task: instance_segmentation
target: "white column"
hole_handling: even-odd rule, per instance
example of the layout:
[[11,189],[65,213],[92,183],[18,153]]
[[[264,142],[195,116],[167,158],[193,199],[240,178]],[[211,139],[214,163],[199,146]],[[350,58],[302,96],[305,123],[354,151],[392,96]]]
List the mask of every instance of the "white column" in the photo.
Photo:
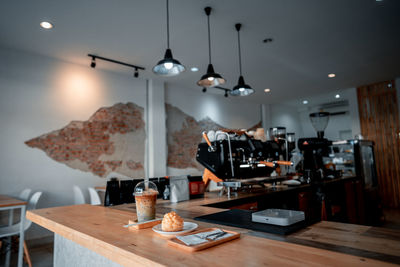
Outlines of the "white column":
[[357,88],[351,88],[345,91],[348,91],[347,98],[349,102],[349,114],[351,118],[352,122],[352,127],[351,125],[352,132],[352,136],[354,139],[356,134],[361,134],[360,120],[359,115],[358,105]]
[[148,177],[152,178],[155,177],[159,177],[167,175],[166,167],[167,153],[166,130],[165,100],[165,90],[163,82],[152,80],[148,80],[147,87],[148,92],[147,103],[147,123],[148,127],[147,138],[147,146],[148,144],[147,155]]
[[269,129],[271,126],[271,109],[270,104],[262,104],[261,107],[261,113],[262,125],[264,129],[265,133],[268,139],[269,137]]

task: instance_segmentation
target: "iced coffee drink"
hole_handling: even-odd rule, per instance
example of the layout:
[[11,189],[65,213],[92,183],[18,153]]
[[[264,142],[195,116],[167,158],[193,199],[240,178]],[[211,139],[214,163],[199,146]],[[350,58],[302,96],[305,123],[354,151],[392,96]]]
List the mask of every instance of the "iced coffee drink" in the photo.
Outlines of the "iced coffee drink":
[[140,182],[135,188],[135,194],[136,210],[138,222],[142,222],[155,219],[156,202],[158,193],[157,188],[155,184],[149,181],[150,182]]

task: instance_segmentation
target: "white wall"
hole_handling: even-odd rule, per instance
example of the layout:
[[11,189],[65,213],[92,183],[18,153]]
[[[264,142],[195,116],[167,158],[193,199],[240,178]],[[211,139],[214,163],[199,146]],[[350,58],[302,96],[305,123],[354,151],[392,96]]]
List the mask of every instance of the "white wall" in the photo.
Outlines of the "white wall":
[[[296,133],[296,138],[307,137],[316,137],[317,135],[313,127],[309,118],[309,114],[311,113],[320,111],[321,104],[329,103],[339,101],[348,101],[349,105],[348,106],[325,109],[323,111],[332,112],[338,112],[343,111],[347,112],[345,115],[331,116],[327,127],[325,131],[325,137],[331,140],[336,140],[340,139],[340,132],[349,132],[349,138],[354,138],[355,135],[360,133],[360,126],[358,110],[357,95],[356,88],[351,88],[347,89],[342,89],[335,92],[305,97],[303,99],[307,99],[309,103],[306,105],[301,104],[302,99],[291,101],[284,102],[278,105],[270,105],[270,122],[272,126],[282,126],[287,127],[287,133],[292,131]],[[341,95],[339,99],[333,98],[337,93]]]
[[[39,203],[39,207],[44,207],[73,204],[72,188],[74,184],[83,188],[99,185],[105,185],[105,179],[97,177],[90,173],[73,169],[48,157],[42,150],[30,148],[23,143],[30,139],[65,126],[72,120],[87,120],[98,108],[112,105],[119,102],[133,102],[145,108],[146,100],[146,81],[127,76],[89,68],[89,66],[79,66],[40,56],[4,49],[0,49],[0,143],[0,194],[12,194],[16,195],[26,187],[45,192]],[[28,232],[27,238],[34,238],[45,233],[33,230]]]
[[242,98],[230,96],[226,99],[223,95],[210,92],[209,91],[214,89],[208,89],[207,93],[202,93],[200,86],[198,91],[190,90],[186,88],[171,87],[167,85],[166,89],[165,98],[166,103],[170,104],[180,109],[187,114],[194,117],[196,120],[200,120],[209,117],[215,122],[223,126],[234,128],[245,128],[256,124],[261,121],[260,106],[261,105],[247,101],[246,98]]
[[297,139],[299,136],[303,136],[303,130],[298,110],[297,108],[289,105],[283,104],[271,104],[269,109],[270,113],[269,117],[270,125],[267,127],[263,126],[267,130],[272,127],[286,127],[287,132],[295,133]]

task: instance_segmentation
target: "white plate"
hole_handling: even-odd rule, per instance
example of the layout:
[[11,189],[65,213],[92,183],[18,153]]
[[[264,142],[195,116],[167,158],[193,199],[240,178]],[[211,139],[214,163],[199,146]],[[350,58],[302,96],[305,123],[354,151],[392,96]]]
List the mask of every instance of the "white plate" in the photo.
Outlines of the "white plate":
[[168,232],[162,231],[162,227],[161,224],[159,224],[153,227],[152,229],[157,233],[164,235],[178,235],[195,230],[198,226],[198,224],[191,222],[184,222],[183,230],[175,232]]

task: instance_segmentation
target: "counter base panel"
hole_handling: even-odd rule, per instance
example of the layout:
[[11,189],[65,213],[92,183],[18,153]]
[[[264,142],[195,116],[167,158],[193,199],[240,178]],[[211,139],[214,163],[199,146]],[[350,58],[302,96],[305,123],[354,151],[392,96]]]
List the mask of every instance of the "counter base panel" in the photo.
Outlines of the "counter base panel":
[[122,267],[122,266],[89,249],[78,244],[55,233],[54,236],[54,248],[53,267],[79,266],[85,266],[108,267]]

